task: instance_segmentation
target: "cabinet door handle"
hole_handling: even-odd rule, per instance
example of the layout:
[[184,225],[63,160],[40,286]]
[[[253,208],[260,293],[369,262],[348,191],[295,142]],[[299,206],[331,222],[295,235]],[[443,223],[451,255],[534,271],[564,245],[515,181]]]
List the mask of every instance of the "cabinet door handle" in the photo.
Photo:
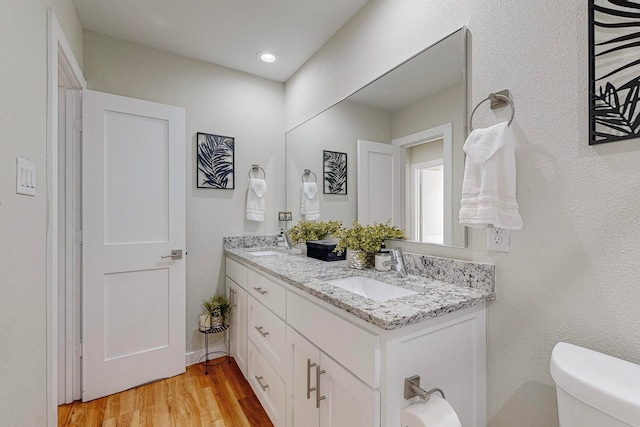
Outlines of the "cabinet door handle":
[[319,365],[316,365],[316,408],[320,409],[320,401],[325,399],[325,396],[320,396],[320,375],[326,373],[326,371],[325,370],[321,370]]
[[229,289],[229,302],[231,307],[235,307],[236,305],[234,303],[234,289],[230,288]]
[[265,337],[270,333],[268,332],[263,331],[263,326],[257,327],[258,326],[254,327],[262,336],[263,337]]
[[259,385],[263,391],[267,391],[266,390],[269,386],[265,384],[262,383],[263,376],[259,376],[261,377],[255,376],[255,378],[257,381]]
[[311,368],[317,365],[315,364],[317,363],[311,363],[311,359],[307,359],[307,398],[309,401],[311,392],[316,390],[316,387],[310,387]]
[[253,287],[254,290],[260,294],[263,295],[267,294],[267,291],[262,289],[261,287]]

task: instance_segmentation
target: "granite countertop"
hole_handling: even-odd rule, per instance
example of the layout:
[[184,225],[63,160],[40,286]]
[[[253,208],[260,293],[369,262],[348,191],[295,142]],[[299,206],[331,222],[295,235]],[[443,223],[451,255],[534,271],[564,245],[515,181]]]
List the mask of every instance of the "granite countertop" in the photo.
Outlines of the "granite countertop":
[[[334,306],[341,309],[382,329],[392,330],[418,323],[427,319],[473,306],[482,302],[495,299],[495,292],[448,283],[420,276],[410,275],[406,278],[398,278],[396,272],[380,272],[373,269],[359,270],[348,268],[345,261],[326,262],[303,256],[299,249],[288,250],[270,246],[245,248],[239,247],[226,247],[225,252],[231,258],[244,262]],[[373,300],[326,283],[330,280],[354,276],[362,276],[374,278],[380,281],[416,291],[416,294],[382,302]],[[264,250],[275,251],[278,255],[264,256],[255,256],[251,253]]]

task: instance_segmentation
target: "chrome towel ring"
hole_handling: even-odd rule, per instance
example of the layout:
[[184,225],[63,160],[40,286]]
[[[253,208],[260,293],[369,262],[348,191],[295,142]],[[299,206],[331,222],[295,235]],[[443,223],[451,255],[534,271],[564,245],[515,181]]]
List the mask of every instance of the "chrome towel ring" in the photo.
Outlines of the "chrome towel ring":
[[512,114],[510,119],[508,122],[508,126],[510,126],[514,118],[515,114],[515,106],[513,102],[509,97],[509,90],[505,90],[495,93],[490,93],[488,97],[479,102],[472,111],[469,121],[469,130],[472,131],[474,130],[472,123],[474,115],[476,111],[480,106],[482,104],[487,101],[491,101],[491,109],[499,108],[507,105],[507,104],[511,106]]
[[263,178],[261,179],[266,179],[266,173],[262,167],[261,167],[257,164],[253,164],[250,170],[249,171],[248,175],[251,180],[252,176],[251,177],[252,172],[257,173],[261,170],[263,174]]
[[[317,182],[317,178],[316,174],[312,171],[308,169],[305,169],[303,174],[302,177],[302,181],[304,184],[305,180],[305,176],[313,175],[314,181],[312,182]],[[305,182],[309,182],[311,181],[307,181]]]

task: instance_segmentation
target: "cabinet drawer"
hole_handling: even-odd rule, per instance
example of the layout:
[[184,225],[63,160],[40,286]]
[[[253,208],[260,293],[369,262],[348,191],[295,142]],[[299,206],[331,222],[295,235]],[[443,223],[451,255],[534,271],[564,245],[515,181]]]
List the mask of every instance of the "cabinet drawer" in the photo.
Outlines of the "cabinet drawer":
[[287,299],[287,321],[291,326],[333,358],[373,388],[379,388],[380,382],[380,337],[362,329],[355,325],[316,305],[292,292],[288,292]]
[[286,290],[278,284],[264,276],[248,269],[248,290],[251,295],[281,318],[285,319],[286,311]]
[[285,387],[284,383],[269,364],[262,356],[253,344],[249,340],[248,347],[248,380],[258,399],[268,415],[275,427],[284,427],[285,423]]
[[226,260],[226,276],[229,277],[246,290],[247,288],[247,275],[248,269],[236,261],[227,257]]
[[248,309],[248,334],[253,343],[265,358],[272,366],[280,376],[284,378],[286,343],[286,325],[284,321],[267,309],[252,296],[250,295]]

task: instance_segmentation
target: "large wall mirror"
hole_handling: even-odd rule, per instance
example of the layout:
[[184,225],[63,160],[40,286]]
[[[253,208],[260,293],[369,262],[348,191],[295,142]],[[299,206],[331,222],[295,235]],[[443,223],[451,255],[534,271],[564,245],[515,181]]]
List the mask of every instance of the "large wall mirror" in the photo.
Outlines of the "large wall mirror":
[[[317,179],[321,220],[339,219],[348,227],[355,218],[364,223],[383,222],[390,218],[394,224],[403,228],[413,242],[466,247],[466,228],[458,223],[464,162],[463,144],[466,137],[467,77],[466,28],[463,27],[333,106],[286,133],[286,208],[293,213],[293,225],[303,218],[300,213],[302,182]],[[331,160],[347,160],[346,188],[340,188],[339,194],[328,194],[325,185],[325,151],[337,153]],[[306,169],[314,172],[303,177]]]

